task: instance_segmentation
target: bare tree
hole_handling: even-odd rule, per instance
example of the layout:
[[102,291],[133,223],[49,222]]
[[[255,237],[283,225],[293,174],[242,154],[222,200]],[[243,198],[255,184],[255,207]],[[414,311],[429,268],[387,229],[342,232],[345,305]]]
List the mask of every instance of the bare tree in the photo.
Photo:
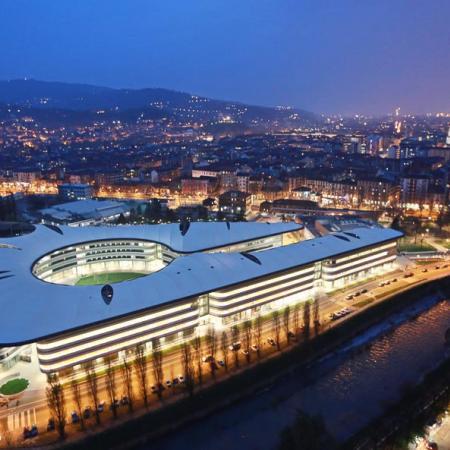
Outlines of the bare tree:
[[279,313],[276,309],[272,314],[272,326],[274,333],[276,346],[279,351],[281,350],[280,341],[281,324],[280,321]]
[[243,339],[245,356],[246,358],[247,364],[249,364],[251,360],[251,356],[250,349],[251,351],[252,331],[252,321],[248,320],[244,322],[243,327],[244,335]]
[[58,433],[60,439],[64,439],[65,435],[66,417],[66,404],[64,392],[64,389],[59,380],[58,376],[55,374],[49,374],[47,377],[47,386],[46,390],[47,404],[50,411],[55,421],[55,423]]
[[84,369],[85,369],[86,379],[88,386],[89,394],[93,403],[95,411],[94,411],[97,425],[101,423],[99,408],[98,385],[98,380],[94,365],[90,363],[86,363]]
[[80,427],[83,431],[85,429],[85,425],[84,418],[82,412],[82,397],[81,393],[80,384],[74,379],[72,379],[71,384],[72,397],[76,406],[76,411],[79,417],[80,423]]
[[186,390],[191,398],[194,394],[195,382],[195,373],[192,356],[191,347],[188,342],[183,342],[181,347],[182,365],[184,372],[184,377]]
[[130,413],[133,411],[134,396],[133,393],[133,383],[132,364],[128,361],[126,357],[123,358],[123,363],[121,368],[123,381],[125,388],[126,395],[128,399],[128,409]]
[[217,367],[215,359],[217,350],[217,337],[216,332],[214,327],[211,327],[208,332],[207,337],[207,339],[209,355],[211,355],[212,359],[209,363],[211,375],[215,379]]
[[202,385],[203,381],[203,377],[202,356],[202,344],[201,337],[199,336],[195,336],[193,340],[193,346],[195,353],[195,359],[197,368],[197,372],[198,384]]
[[105,359],[106,367],[106,386],[111,406],[112,413],[114,418],[117,418],[117,405],[116,403],[117,399],[116,390],[117,392],[116,377],[116,373],[114,365],[113,367],[114,360],[113,356],[109,355],[103,359]]
[[290,336],[291,338],[290,331],[290,307],[288,306],[287,305],[283,311],[283,327],[285,334],[286,339],[288,346],[290,343]]
[[221,337],[220,347],[224,364],[224,367],[227,372],[228,370],[228,361],[229,347],[228,336],[226,331],[223,331]]
[[304,336],[306,340],[309,339],[310,335],[310,323],[311,319],[310,302],[308,301],[304,303],[303,310],[303,330]]
[[315,335],[318,335],[320,327],[320,300],[318,296],[317,295],[314,299],[313,304],[313,319],[314,329]]
[[[234,325],[231,329],[232,337],[232,345],[233,347],[239,343],[240,343],[240,329],[238,325]],[[235,368],[239,368],[239,353],[236,347],[233,349],[234,359],[234,364]]]
[[152,347],[152,362],[153,374],[159,400],[163,399],[162,398],[162,392],[164,387],[163,384],[163,376],[164,378],[163,369],[163,354],[161,350],[158,342],[154,341]]
[[294,333],[297,335],[299,333],[300,325],[300,306],[297,302],[294,306],[293,311],[293,323]]
[[263,319],[260,315],[258,315],[255,320],[255,333],[254,331],[255,339],[255,344],[257,347],[257,356],[259,360],[261,356],[262,339]]
[[136,368],[137,376],[139,381],[141,394],[144,402],[145,407],[148,407],[148,362],[147,357],[145,353],[145,344],[138,344],[135,348],[135,358],[134,363]]

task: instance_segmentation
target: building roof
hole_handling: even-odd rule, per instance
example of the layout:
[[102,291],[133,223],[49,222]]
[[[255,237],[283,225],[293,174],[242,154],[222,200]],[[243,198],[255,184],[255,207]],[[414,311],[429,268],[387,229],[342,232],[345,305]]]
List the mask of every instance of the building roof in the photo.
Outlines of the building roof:
[[[183,238],[177,224],[146,226],[94,227],[77,228],[61,227],[63,235],[44,226],[37,226],[35,232],[15,238],[0,239],[0,309],[2,313],[2,321],[0,329],[0,346],[8,346],[31,342],[67,331],[110,320],[179,300],[195,296],[320,260],[335,255],[354,251],[360,248],[399,238],[402,234],[394,230],[376,227],[351,230],[353,234],[341,234],[340,238],[332,235],[258,252],[257,257],[261,264],[257,264],[239,253],[204,253],[200,251],[237,242],[299,229],[298,225],[291,223],[264,224],[266,223],[232,223],[229,230],[225,223],[193,223]],[[162,270],[137,279],[113,284],[114,296],[109,306],[102,300],[101,286],[73,286],[52,284],[36,278],[31,272],[32,264],[43,255],[62,247],[92,240],[116,238],[146,239],[162,243],[179,252],[197,252],[176,259]]]

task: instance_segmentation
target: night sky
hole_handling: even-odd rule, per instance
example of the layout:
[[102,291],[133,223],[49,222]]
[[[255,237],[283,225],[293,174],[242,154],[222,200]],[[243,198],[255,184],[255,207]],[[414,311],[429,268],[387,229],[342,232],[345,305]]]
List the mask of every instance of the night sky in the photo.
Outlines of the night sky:
[[450,0],[119,0],[0,0],[0,79],[25,78],[79,82],[116,87],[164,87],[212,97],[265,105],[291,105],[317,112],[378,114],[392,111],[397,105],[405,112],[425,113],[450,110]]

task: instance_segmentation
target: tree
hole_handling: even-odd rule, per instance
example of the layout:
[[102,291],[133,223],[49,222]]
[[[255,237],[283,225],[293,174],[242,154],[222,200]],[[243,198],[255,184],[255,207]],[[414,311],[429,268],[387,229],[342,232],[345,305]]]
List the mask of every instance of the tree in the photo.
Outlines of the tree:
[[310,318],[311,314],[310,309],[310,302],[308,301],[304,303],[303,310],[303,330],[304,336],[306,340],[309,339],[310,335]]
[[320,327],[320,300],[318,296],[315,296],[313,302],[313,316],[314,332],[316,336],[318,335]]
[[228,361],[229,347],[228,336],[226,331],[223,331],[221,337],[220,347],[224,364],[225,371],[228,371]]
[[[240,340],[240,329],[238,325],[234,325],[231,329],[232,337],[232,345],[236,344],[241,341]],[[237,350],[233,350],[234,358],[234,364],[235,368],[239,368],[239,354]]]
[[117,399],[116,390],[116,373],[115,369],[113,365],[114,359],[110,354],[104,358],[106,365],[106,369],[105,373],[106,377],[106,386],[111,406],[112,413],[114,418],[117,418],[117,407],[116,403]]
[[254,330],[255,344],[257,348],[257,356],[258,360],[259,360],[261,356],[262,338],[263,318],[259,315],[255,318]]
[[94,365],[90,362],[86,363],[84,368],[85,370],[86,379],[88,386],[89,394],[93,403],[95,411],[94,411],[97,425],[101,423],[99,408],[98,385],[98,381],[97,376]]
[[56,428],[60,439],[64,439],[65,435],[66,417],[66,404],[63,386],[61,384],[57,375],[55,374],[49,374],[47,377],[47,385],[46,392],[47,404],[50,411],[55,421]]
[[248,364],[250,363],[251,359],[251,352],[250,354],[252,335],[252,321],[248,320],[244,322],[243,326],[244,336],[243,340],[244,346],[245,356]]
[[209,364],[212,377],[215,379],[215,377],[217,366],[215,360],[217,348],[217,339],[216,332],[214,327],[211,327],[208,332],[207,337],[209,355],[211,355],[212,359]]
[[288,346],[290,343],[290,307],[288,306],[287,305],[283,311],[283,327],[285,334],[286,339]]
[[123,383],[124,381],[126,395],[128,398],[128,409],[130,413],[133,411],[133,405],[134,401],[133,388],[132,366],[130,362],[124,357],[122,366],[121,370],[122,370]]
[[76,411],[80,421],[80,426],[81,430],[85,430],[85,425],[84,418],[82,412],[82,397],[81,393],[80,384],[74,379],[72,379],[71,384],[72,397],[76,406]]
[[160,348],[159,342],[155,340],[152,345],[152,362],[153,374],[156,387],[156,390],[159,400],[162,400],[162,394],[164,386],[163,385],[163,354]]
[[275,342],[278,350],[280,351],[281,350],[280,341],[280,335],[281,327],[279,313],[276,309],[272,314],[272,326],[275,338]]
[[195,336],[192,343],[195,353],[195,359],[197,367],[197,371],[198,385],[202,385],[203,381],[203,377],[202,356],[202,346],[201,337],[199,336]]
[[136,369],[137,375],[140,385],[140,389],[142,397],[144,401],[144,405],[148,408],[148,361],[145,352],[145,344],[138,344],[135,348],[135,358],[134,362]]
[[293,325],[294,333],[297,335],[299,331],[300,327],[300,306],[297,302],[294,306],[293,311]]
[[195,382],[195,372],[192,358],[191,345],[187,342],[183,342],[181,347],[182,365],[184,372],[185,387],[188,394],[191,398],[194,394]]

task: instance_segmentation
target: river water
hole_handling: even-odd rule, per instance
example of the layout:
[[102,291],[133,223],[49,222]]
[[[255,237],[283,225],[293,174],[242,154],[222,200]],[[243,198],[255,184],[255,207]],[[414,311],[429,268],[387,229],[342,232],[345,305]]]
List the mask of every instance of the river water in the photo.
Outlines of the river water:
[[368,330],[330,355],[318,361],[306,369],[297,369],[271,386],[203,420],[193,423],[139,450],[183,450],[187,448],[223,450],[236,449],[273,449],[277,447],[281,430],[292,423],[299,408],[311,414],[319,414],[324,418],[328,431],[339,441],[343,441],[383,412],[388,405],[398,400],[406,387],[419,382],[424,375],[450,355],[445,342],[445,330],[450,327],[450,301],[428,297],[417,302],[404,311],[393,316]]

